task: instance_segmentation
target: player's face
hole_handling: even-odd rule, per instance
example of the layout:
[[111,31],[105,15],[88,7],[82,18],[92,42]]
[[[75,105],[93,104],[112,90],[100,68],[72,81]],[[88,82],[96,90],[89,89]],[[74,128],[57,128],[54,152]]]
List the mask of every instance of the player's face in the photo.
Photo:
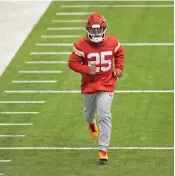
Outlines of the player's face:
[[90,35],[94,36],[98,36],[103,35],[103,33],[104,31],[102,27],[98,28],[88,28],[88,31]]
[[89,40],[90,40],[95,43],[98,43],[102,41],[105,37],[106,28],[101,27],[97,28],[91,28],[93,27],[85,29],[87,30]]

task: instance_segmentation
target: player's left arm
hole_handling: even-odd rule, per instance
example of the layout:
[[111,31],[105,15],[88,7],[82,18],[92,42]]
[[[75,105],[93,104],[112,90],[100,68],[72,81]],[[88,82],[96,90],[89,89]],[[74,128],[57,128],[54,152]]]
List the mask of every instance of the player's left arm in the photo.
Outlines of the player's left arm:
[[121,78],[123,76],[124,62],[124,50],[122,46],[121,46],[119,42],[117,42],[117,46],[115,47],[114,62],[114,76]]

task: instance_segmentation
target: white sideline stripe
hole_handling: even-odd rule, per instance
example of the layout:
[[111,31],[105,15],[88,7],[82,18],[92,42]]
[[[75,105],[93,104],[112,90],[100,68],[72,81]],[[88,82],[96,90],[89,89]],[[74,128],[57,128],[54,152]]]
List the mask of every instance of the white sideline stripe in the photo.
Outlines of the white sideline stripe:
[[0,160],[0,163],[6,163],[11,162],[11,160]]
[[79,38],[82,36],[78,35],[42,35],[41,38]]
[[[97,150],[100,148],[94,147],[0,147],[0,150]],[[174,147],[136,147],[132,146],[134,147],[110,147],[107,149],[112,150],[174,150]]]
[[57,81],[55,80],[13,80],[12,83],[17,83],[15,84],[22,83],[28,83],[26,84],[31,83],[57,83]]
[[0,135],[0,137],[25,137],[25,135]]
[[0,101],[0,104],[41,104],[45,103],[45,101]]
[[32,126],[34,124],[32,123],[0,123],[0,126]]
[[[122,46],[174,46],[174,43],[121,43]],[[67,46],[71,46],[72,48],[73,44],[74,43],[36,43],[35,46],[63,46],[61,47],[65,46],[63,47]]]
[[80,23],[78,22],[82,23],[86,21],[85,20],[52,20],[52,23]]
[[69,15],[73,16],[71,15],[77,15],[75,16],[80,15],[88,15],[91,13],[89,12],[57,12],[56,15],[59,16],[68,16],[66,15],[71,16]]
[[45,70],[41,71],[37,70],[26,70],[22,71],[18,71],[18,73],[25,73],[23,74],[27,73],[31,74],[29,73],[34,74],[39,74],[42,73],[40,74],[44,73],[48,73],[46,74],[51,73],[62,73],[62,71],[58,70],[59,71],[55,70]]
[[47,30],[54,30],[58,31],[63,30],[63,31],[66,30],[85,30],[84,27],[60,27],[56,28],[47,28]]
[[31,55],[69,55],[73,52],[31,52]]
[[0,114],[17,114],[15,115],[24,114],[39,114],[39,112],[0,112]]
[[[77,90],[5,90],[4,93],[81,93],[81,91]],[[116,93],[174,93],[174,90],[118,90],[116,91],[114,92]]]
[[134,5],[62,5],[59,7],[64,8],[170,8],[174,7],[173,3],[171,6],[171,4],[159,5],[146,5],[140,4],[136,4]]
[[65,64],[68,62],[66,61],[27,61],[24,63],[29,64]]

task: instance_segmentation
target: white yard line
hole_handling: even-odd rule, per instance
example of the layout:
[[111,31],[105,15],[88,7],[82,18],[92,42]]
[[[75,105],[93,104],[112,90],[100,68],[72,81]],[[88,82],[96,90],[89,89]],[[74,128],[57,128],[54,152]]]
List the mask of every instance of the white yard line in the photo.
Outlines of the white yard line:
[[126,46],[174,46],[174,43],[121,43],[121,45]]
[[32,123],[0,123],[0,126],[32,126],[34,124]]
[[65,61],[27,61],[24,63],[29,64],[66,64],[69,62]]
[[13,138],[14,137],[25,137],[25,135],[0,135],[0,139],[2,136],[3,138],[8,137],[12,138],[11,137]]
[[52,20],[52,23],[81,23],[85,22],[85,20]]
[[[81,91],[77,90],[5,90],[4,93],[19,93],[17,94],[24,93],[40,93],[38,94],[45,93],[61,93],[59,94],[64,93],[81,93]],[[114,92],[116,93],[174,93],[174,90],[118,90],[116,91]]]
[[[0,150],[97,150],[100,148],[96,147],[0,147]],[[131,147],[109,147],[109,150],[174,150],[174,147],[140,147],[142,146],[138,147],[133,146]]]
[[62,31],[69,30],[67,31],[73,30],[77,30],[75,31],[80,30],[85,30],[85,28],[83,27],[59,27],[55,28],[47,28],[47,30],[58,31]]
[[42,35],[41,38],[79,38],[82,36],[78,35]]
[[44,101],[0,101],[0,104],[43,104],[46,102]]
[[36,43],[35,46],[62,46],[60,47],[67,46],[71,47],[74,45],[71,43]]
[[175,0],[55,0],[53,1],[64,2],[172,2]]
[[11,160],[0,160],[0,163],[6,163],[11,162]]
[[26,82],[26,84],[33,83],[57,83],[57,81],[55,80],[13,80],[12,83],[19,84],[23,84],[21,83],[25,84]]
[[0,176],[5,175],[2,173],[0,173]]
[[73,16],[76,15],[74,16],[83,15],[88,15],[91,13],[89,12],[57,12],[56,15],[59,16]]
[[[122,46],[174,46],[174,43],[121,43]],[[71,46],[72,48],[73,44],[74,43],[36,43],[35,46],[58,46],[65,47],[69,47]]]
[[34,55],[69,55],[73,52],[32,52],[29,54]]
[[20,115],[27,114],[39,114],[39,112],[0,112],[0,114],[5,114],[3,115],[7,114],[8,116],[8,114],[13,115],[18,115],[22,114]]
[[124,5],[62,5],[59,7],[64,8],[172,8],[175,6],[172,4],[156,5],[152,5],[136,4],[129,4]]
[[61,73],[64,71],[56,70],[41,70],[43,71],[35,70],[26,70],[22,71],[18,71],[18,73],[27,74],[44,74],[47,73],[45,74],[54,73]]

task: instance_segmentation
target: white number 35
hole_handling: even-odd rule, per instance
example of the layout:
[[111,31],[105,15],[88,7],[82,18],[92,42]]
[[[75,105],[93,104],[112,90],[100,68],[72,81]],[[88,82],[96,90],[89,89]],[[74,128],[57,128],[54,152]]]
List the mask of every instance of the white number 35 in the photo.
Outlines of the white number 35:
[[95,58],[95,59],[94,61],[88,60],[88,66],[93,65],[104,64],[108,64],[108,66],[96,67],[96,72],[101,72],[99,71],[105,72],[110,70],[112,65],[111,60],[112,62],[112,59],[108,60],[104,58],[107,56],[112,56],[112,51],[107,51],[105,52],[101,52],[100,54],[98,53],[89,53],[87,56],[88,59]]

